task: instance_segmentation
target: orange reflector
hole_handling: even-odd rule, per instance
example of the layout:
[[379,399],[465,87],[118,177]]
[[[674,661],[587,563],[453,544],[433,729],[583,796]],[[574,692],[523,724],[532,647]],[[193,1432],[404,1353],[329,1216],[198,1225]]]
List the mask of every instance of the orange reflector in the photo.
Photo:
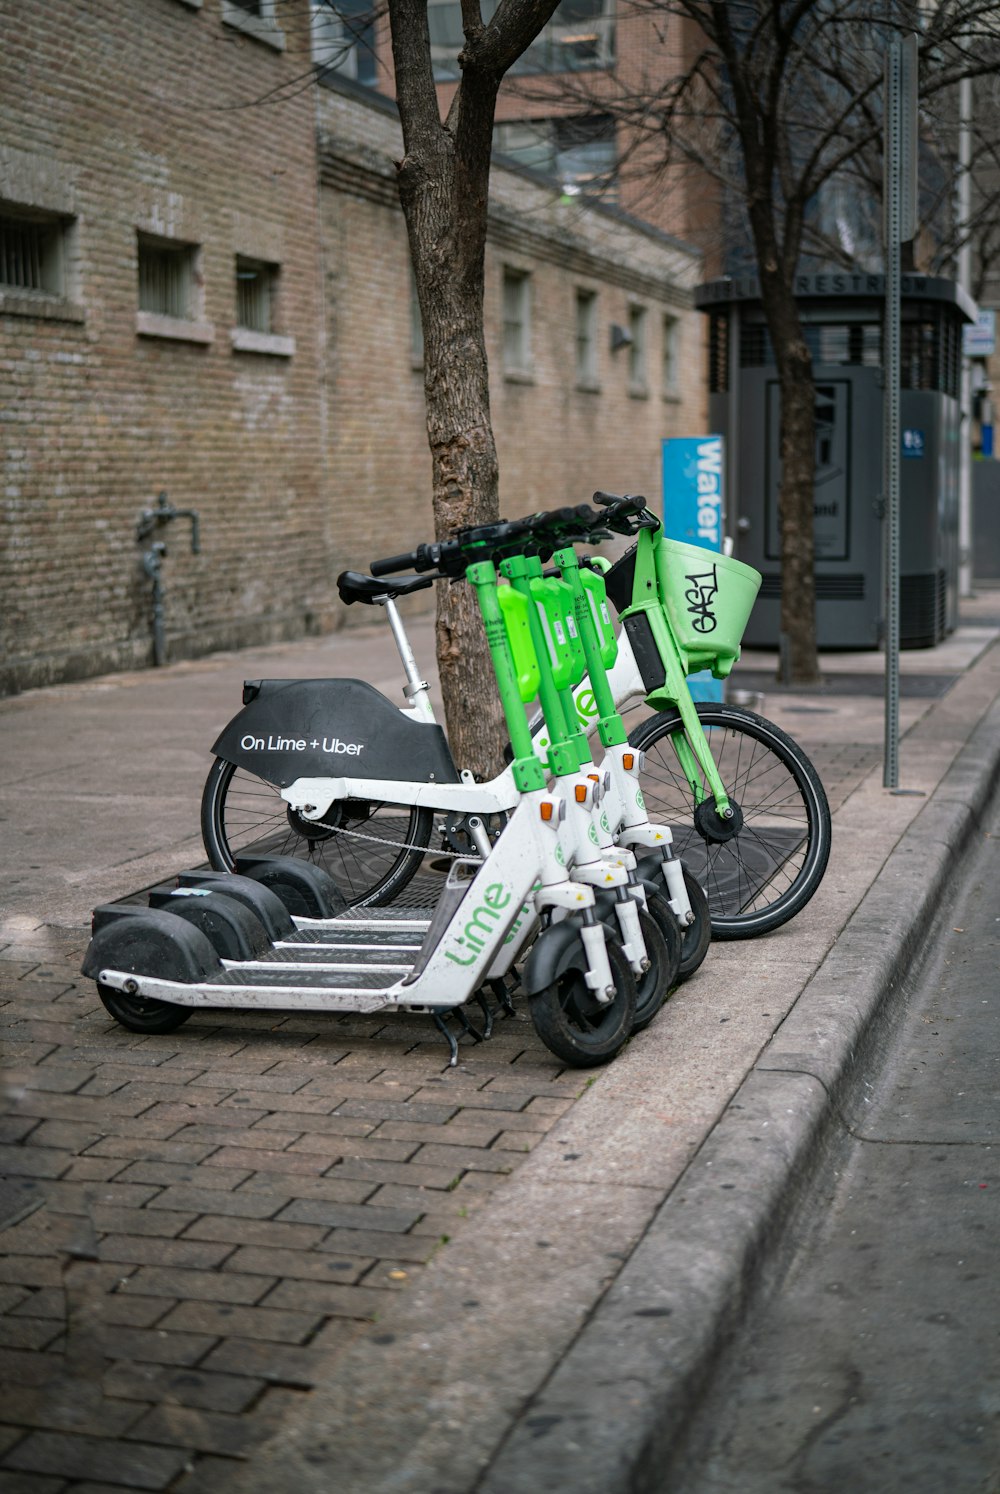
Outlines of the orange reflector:
[[622,760],[624,768],[628,771],[631,771],[635,762],[634,754],[630,753],[625,753]]
[[588,792],[586,786],[582,784],[577,784],[575,788],[575,798],[578,803],[585,803],[587,799],[587,794]]
[[591,774],[587,775],[589,779],[595,783],[600,783],[600,775],[596,773]]
[[540,806],[540,815],[542,820],[548,822],[553,818],[555,804],[551,801],[545,801]]

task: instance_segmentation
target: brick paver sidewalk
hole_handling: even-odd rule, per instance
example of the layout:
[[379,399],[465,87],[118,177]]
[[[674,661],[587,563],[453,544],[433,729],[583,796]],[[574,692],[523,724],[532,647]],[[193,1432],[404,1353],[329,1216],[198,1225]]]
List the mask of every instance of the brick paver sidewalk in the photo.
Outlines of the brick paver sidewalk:
[[[488,1045],[462,1041],[459,1067],[449,1070],[447,1048],[427,1018],[199,1012],[171,1036],[139,1036],[116,1026],[78,970],[88,931],[36,923],[23,911],[8,923],[8,942],[0,950],[0,987],[5,1023],[4,1113],[0,1122],[0,1375],[4,1385],[0,1469],[5,1494],[106,1494],[113,1489],[210,1489],[214,1472],[247,1455],[310,1390],[337,1348],[358,1333],[376,1334],[389,1295],[411,1287],[428,1261],[518,1166],[592,1080],[559,1065],[537,1039],[526,1012],[499,1021]],[[836,809],[879,759],[870,731],[833,740],[823,713],[784,721],[815,758]]]

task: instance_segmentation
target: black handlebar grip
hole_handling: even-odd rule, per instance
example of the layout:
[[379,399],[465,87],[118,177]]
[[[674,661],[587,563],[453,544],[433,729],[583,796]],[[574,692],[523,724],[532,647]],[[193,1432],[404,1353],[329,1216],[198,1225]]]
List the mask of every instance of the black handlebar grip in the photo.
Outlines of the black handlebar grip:
[[371,574],[376,577],[408,570],[419,569],[421,557],[420,550],[372,561],[369,568]]
[[621,501],[620,496],[600,491],[595,491],[592,497],[592,501],[597,504],[603,506],[607,506]]

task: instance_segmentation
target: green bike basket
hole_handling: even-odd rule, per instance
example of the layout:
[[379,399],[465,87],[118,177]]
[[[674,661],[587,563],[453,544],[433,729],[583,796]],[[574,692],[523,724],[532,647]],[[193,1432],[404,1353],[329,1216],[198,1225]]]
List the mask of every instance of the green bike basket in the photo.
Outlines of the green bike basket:
[[675,636],[684,656],[687,673],[709,668],[717,678],[724,678],[729,674],[740,655],[741,640],[761,583],[761,576],[755,569],[721,553],[663,538],[660,543],[666,564],[659,571],[664,602]]

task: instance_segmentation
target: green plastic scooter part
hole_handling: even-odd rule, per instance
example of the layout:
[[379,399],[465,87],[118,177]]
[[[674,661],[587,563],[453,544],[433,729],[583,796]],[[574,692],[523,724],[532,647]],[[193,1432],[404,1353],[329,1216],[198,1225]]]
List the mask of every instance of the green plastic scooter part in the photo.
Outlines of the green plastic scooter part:
[[597,727],[602,744],[606,747],[627,743],[627,737],[621,717],[616,708],[602,655],[599,635],[592,622],[589,595],[583,583],[576,552],[568,547],[556,552],[553,558],[572,592],[590,680],[598,713]]
[[547,729],[550,744],[547,753],[550,772],[557,778],[575,773],[579,765],[576,750],[568,741],[569,734],[561,698],[553,680],[544,631],[531,593],[530,574],[533,567],[527,556],[512,556],[501,562],[500,573],[529,601],[528,616],[532,641],[539,664],[540,680],[538,696]]
[[[598,640],[601,658],[606,670],[614,666],[618,651],[617,639],[608,609],[606,587],[603,574],[589,567],[578,567],[579,579],[587,596],[590,617]],[[606,558],[600,557],[603,562],[607,565]]]
[[477,562],[466,569],[466,579],[474,588],[484,624],[487,641],[502,707],[514,756],[512,767],[515,783],[519,791],[524,792],[546,788],[545,769],[533,752],[531,734],[524,714],[521,688],[509,641],[505,616],[498,598],[498,585],[496,572],[492,562]]

